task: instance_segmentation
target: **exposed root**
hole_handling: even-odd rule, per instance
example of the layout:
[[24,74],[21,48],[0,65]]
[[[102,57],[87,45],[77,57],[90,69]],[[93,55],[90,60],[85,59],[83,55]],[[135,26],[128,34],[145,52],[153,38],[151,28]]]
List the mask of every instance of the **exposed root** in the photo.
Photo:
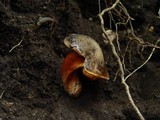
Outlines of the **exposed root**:
[[[120,76],[122,85],[124,86],[127,96],[132,106],[139,117],[140,120],[145,120],[144,116],[142,114],[139,109],[136,105],[131,95],[128,84],[127,85],[126,80],[147,63],[153,54],[155,49],[160,47],[156,45],[160,42],[160,39],[157,41],[155,45],[154,45],[150,43],[144,42],[143,39],[142,39],[138,37],[134,34],[134,31],[131,20],[134,18],[131,18],[128,12],[121,2],[120,0],[116,0],[114,4],[111,6],[101,11],[98,16],[99,16],[101,27],[103,34],[104,39],[105,37],[105,41],[106,45],[108,42],[112,50],[112,52],[114,56],[115,57],[119,67],[116,74],[115,79],[119,73]],[[130,73],[125,77],[125,69],[126,71],[124,57],[126,53],[124,53],[123,56],[118,55],[120,54],[118,53],[121,52],[119,40],[118,33],[118,26],[121,25],[129,25],[130,29],[130,34],[132,35],[130,40],[131,40],[139,45],[147,47],[152,47],[152,50],[149,56],[146,61],[132,72]],[[108,13],[110,17],[110,21],[113,21],[115,25],[116,29],[116,30],[115,34],[114,34],[113,33],[111,24],[110,25],[110,29],[108,30],[105,29],[103,16],[104,16],[105,13]],[[113,14],[117,16],[121,21],[117,23],[116,22],[113,17]],[[113,44],[113,38],[117,41],[117,46],[119,47],[115,47],[115,45]],[[113,36],[114,35],[116,35],[114,37],[112,36],[111,38],[111,32]],[[129,51],[129,54],[131,54],[131,51]],[[126,46],[126,49],[128,48],[128,46]],[[119,12],[117,9],[118,6]],[[123,60],[121,60],[121,57],[122,57]],[[126,50],[124,51],[126,52],[128,50]],[[131,55],[130,58],[128,59],[131,59]],[[100,8],[99,10],[101,10]],[[119,52],[117,52],[118,50]],[[100,2],[99,3],[100,5]]]
[[4,94],[5,90],[1,92],[3,93],[0,94],[0,98],[1,100]]
[[24,38],[23,36],[19,43],[12,47],[9,51],[10,54],[16,47],[20,46],[22,42],[24,39]]
[[[144,62],[132,72],[128,75],[125,77],[125,81],[136,72],[141,68],[149,61],[153,54],[155,50],[155,48],[154,46],[149,56],[146,60],[145,62]],[[155,45],[157,45],[160,41],[160,39],[158,39]]]

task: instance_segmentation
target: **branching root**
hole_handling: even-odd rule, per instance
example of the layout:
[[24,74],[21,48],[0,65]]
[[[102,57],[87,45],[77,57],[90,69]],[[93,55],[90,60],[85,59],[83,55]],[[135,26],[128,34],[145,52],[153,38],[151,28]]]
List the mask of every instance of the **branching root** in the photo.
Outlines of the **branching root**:
[[[116,61],[118,64],[118,68],[115,79],[117,78],[117,75],[120,75],[122,85],[124,86],[128,99],[135,111],[139,117],[140,120],[145,120],[144,116],[142,114],[139,109],[136,105],[131,95],[129,87],[127,83],[126,84],[126,80],[130,77],[147,63],[153,54],[156,48],[160,49],[160,47],[156,45],[160,42],[160,38],[159,41],[158,39],[155,45],[147,42],[144,42],[144,40],[136,36],[133,29],[132,22],[133,18],[131,18],[127,10],[120,0],[116,0],[110,7],[106,6],[106,9],[105,9],[101,11],[101,9],[100,0],[98,2],[100,12],[98,16],[99,16],[101,28],[103,33],[102,33],[105,40],[103,41],[107,44],[109,44],[112,50],[112,53],[116,59]],[[125,73],[126,69],[125,66],[125,62],[124,57],[126,53],[118,54],[121,52],[122,52],[120,47],[118,31],[118,27],[119,25],[123,25],[125,26],[129,25],[129,26],[131,37],[130,41],[135,42],[139,47],[139,45],[152,48],[152,50],[148,57],[141,65],[131,72],[130,71],[126,77]],[[104,18],[103,18],[105,14],[108,14],[110,18],[110,28],[106,29],[104,25]],[[116,30],[114,33],[112,30],[112,26],[111,21],[114,22],[114,23]],[[119,18],[120,19],[117,23],[113,16],[115,16]],[[116,43],[112,41],[116,40],[117,45],[113,44]],[[127,49],[128,49],[128,45],[127,43],[126,49]],[[125,51],[126,52],[127,50],[125,50]],[[129,52],[131,52],[130,50]],[[121,59],[122,57],[122,61]],[[131,59],[130,57],[129,59]],[[130,56],[131,58],[131,55]]]

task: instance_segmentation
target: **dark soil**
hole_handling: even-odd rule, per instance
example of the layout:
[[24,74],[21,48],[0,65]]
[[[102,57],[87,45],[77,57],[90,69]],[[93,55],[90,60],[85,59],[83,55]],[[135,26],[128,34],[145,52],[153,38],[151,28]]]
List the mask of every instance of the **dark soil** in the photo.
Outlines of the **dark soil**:
[[[0,96],[0,119],[5,120],[77,120],[138,120],[137,114],[136,114],[128,100],[124,89],[120,82],[119,77],[114,83],[113,79],[116,71],[116,63],[111,53],[110,47],[104,44],[101,34],[101,30],[97,16],[98,12],[97,0],[51,0],[47,2],[47,0],[1,0],[0,3]],[[60,70],[62,61],[69,51],[69,50],[63,43],[64,38],[71,33],[79,33],[91,36],[92,38],[96,39],[102,48],[108,67],[111,78],[109,81],[98,81],[92,82],[86,80],[82,94],[77,98],[73,98],[67,95],[62,86]],[[146,65],[130,78],[127,82],[130,86],[131,93],[138,107],[147,120],[160,120],[160,51],[157,49],[151,60]],[[136,33],[148,42],[154,43],[160,35],[160,19],[157,18],[160,5],[160,2],[155,0],[130,0],[129,2],[122,0],[122,1],[131,15],[135,19],[133,23]],[[151,49],[145,47],[145,51],[141,56],[133,52],[132,53],[132,63],[127,62],[128,69],[131,71],[137,66],[144,61]],[[37,24],[39,17],[51,17],[54,21],[37,26]],[[11,48],[20,42],[22,40],[21,44],[10,52]],[[127,42],[123,39],[125,35],[120,41],[123,47]],[[154,31],[150,32],[148,30],[150,26],[154,26]],[[135,51],[136,45],[132,45],[132,50]]]

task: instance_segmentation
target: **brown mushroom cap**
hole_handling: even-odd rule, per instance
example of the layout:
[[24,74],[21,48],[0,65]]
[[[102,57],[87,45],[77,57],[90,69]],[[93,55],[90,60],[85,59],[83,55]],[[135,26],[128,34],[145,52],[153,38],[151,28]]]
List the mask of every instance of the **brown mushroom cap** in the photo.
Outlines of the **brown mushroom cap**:
[[72,34],[65,38],[64,43],[67,47],[71,48],[85,58],[84,63],[84,67],[83,72],[85,75],[93,80],[97,79],[104,79],[108,80],[109,79],[109,75],[106,69],[104,58],[102,51],[98,43],[93,39],[92,38],[85,35],[77,34]]
[[76,97],[77,96],[81,93],[82,87],[82,86],[77,73],[77,69],[83,67],[84,62],[84,58],[85,57],[81,56],[75,52],[74,51],[69,54],[67,56],[64,60],[62,66],[61,71],[63,84],[65,91],[67,91],[69,95]]

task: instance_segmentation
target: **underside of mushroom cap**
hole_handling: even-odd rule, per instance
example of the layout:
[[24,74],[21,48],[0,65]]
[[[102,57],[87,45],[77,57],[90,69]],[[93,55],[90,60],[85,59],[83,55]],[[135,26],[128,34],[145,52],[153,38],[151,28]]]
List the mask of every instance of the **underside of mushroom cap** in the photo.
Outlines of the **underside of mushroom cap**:
[[74,51],[73,51],[67,55],[63,62],[61,70],[63,85],[66,92],[70,95],[76,97],[81,93],[82,88],[81,81],[79,79],[78,73],[78,69],[83,67],[84,65],[84,57],[80,55]]
[[[106,69],[102,68],[103,69],[99,72],[98,70],[97,74],[95,71],[89,70],[87,70],[84,66],[83,72],[86,76],[92,80],[97,80],[98,79],[105,80],[109,80],[109,75],[107,71],[103,71]],[[98,73],[99,73],[99,74],[98,75]]]

